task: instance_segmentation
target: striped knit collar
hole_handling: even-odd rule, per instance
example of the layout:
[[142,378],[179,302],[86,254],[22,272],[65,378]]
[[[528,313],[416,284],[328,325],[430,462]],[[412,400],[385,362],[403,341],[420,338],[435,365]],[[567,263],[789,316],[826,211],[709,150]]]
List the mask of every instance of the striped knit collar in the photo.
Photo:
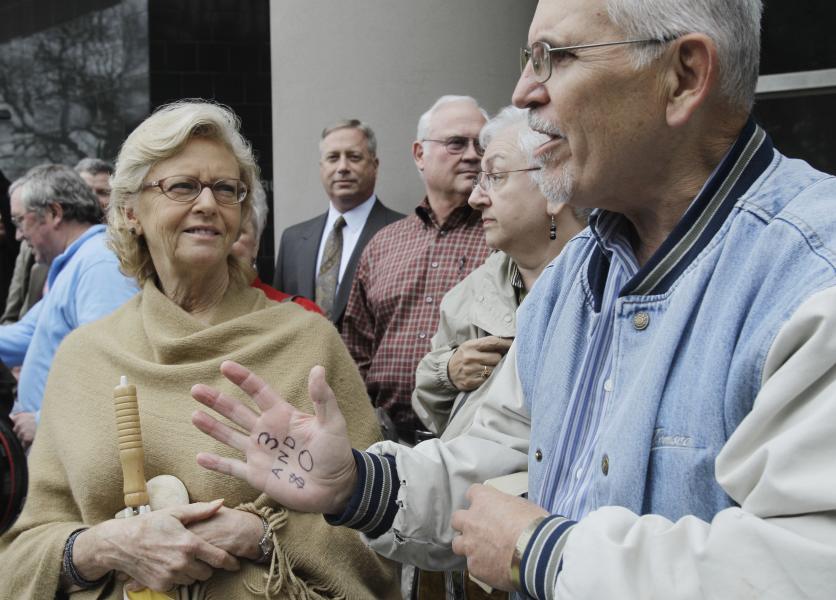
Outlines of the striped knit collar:
[[[750,117],[738,138],[714,171],[672,232],[650,259],[626,284],[619,293],[620,297],[631,295],[650,295],[665,293],[720,229],[738,200],[764,172],[773,158],[773,145],[765,132]],[[608,242],[615,235],[635,235],[631,226],[621,214],[596,209],[590,217],[590,226],[598,244],[589,264],[588,276],[595,298],[595,309],[599,310],[609,265],[610,248]]]
[[525,288],[521,273],[517,264],[513,259],[509,259],[508,264],[508,278],[512,286],[517,289],[523,289]]

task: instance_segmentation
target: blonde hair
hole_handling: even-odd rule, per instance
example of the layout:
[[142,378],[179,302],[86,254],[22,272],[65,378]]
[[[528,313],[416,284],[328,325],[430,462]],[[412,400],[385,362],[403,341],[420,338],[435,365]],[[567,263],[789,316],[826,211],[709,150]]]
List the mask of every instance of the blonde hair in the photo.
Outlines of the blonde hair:
[[[195,138],[203,138],[220,142],[232,152],[239,166],[239,178],[247,185],[248,193],[241,205],[241,223],[250,218],[253,196],[263,192],[259,177],[259,169],[255,161],[250,144],[240,133],[240,121],[233,111],[225,106],[199,99],[186,99],[162,106],[146,119],[128,136],[119,152],[111,182],[112,194],[107,216],[110,245],[119,258],[123,273],[136,279],[140,286],[157,275],[145,238],[131,232],[131,225],[127,217],[128,209],[133,209],[145,177],[154,165],[179,153],[189,141]],[[228,260],[230,280],[248,285],[255,275],[250,265],[230,254]]]

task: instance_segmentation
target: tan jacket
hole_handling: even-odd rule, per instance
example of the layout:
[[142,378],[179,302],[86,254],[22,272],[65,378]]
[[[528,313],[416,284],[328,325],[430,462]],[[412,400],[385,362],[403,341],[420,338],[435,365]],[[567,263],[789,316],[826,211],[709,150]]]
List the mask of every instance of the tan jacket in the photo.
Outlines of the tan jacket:
[[[500,361],[490,377],[478,388],[471,392],[459,392],[448,378],[447,364],[455,351],[464,341],[487,336],[514,337],[516,333],[516,311],[518,306],[510,275],[512,261],[508,255],[500,251],[491,255],[482,266],[475,270],[445,295],[440,305],[439,329],[432,339],[432,351],[421,360],[416,371],[416,386],[412,396],[413,409],[428,429],[437,434],[444,432],[443,439],[449,439],[462,431],[462,424],[469,421],[479,398],[490,390],[495,379],[494,374],[500,370],[505,361]],[[454,407],[456,418],[451,430],[444,431]]]

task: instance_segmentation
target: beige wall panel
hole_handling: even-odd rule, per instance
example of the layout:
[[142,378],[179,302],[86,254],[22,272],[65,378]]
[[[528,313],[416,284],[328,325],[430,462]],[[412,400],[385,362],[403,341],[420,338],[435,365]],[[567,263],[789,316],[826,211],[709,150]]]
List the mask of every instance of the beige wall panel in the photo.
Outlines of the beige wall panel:
[[405,213],[422,199],[422,185],[410,154],[418,118],[440,95],[451,93],[474,95],[491,114],[508,103],[519,71],[518,48],[525,43],[528,27],[536,5],[535,0],[271,0],[271,20],[275,227],[277,243],[284,228],[317,215],[328,207],[318,174],[318,138],[323,125],[340,118],[356,117],[368,122],[378,135],[380,166],[377,191],[386,204]]

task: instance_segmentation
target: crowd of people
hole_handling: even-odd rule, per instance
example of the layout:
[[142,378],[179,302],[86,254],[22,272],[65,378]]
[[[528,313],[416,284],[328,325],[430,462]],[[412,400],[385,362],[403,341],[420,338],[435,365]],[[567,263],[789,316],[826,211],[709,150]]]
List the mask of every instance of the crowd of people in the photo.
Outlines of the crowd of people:
[[[284,229],[272,287],[258,278],[253,266],[268,212],[257,164],[232,111],[211,101],[185,100],[160,107],[127,137],[112,168],[101,160],[36,166],[10,185],[5,234],[20,241],[0,332],[0,358],[7,368],[19,368],[13,430],[29,453],[30,483],[22,514],[0,540],[0,598],[116,598],[146,589],[171,598],[440,598],[630,599],[661,598],[833,598],[836,581],[836,297],[836,178],[781,154],[751,115],[758,73],[761,0],[540,0],[533,19],[511,105],[492,117],[470,96],[443,95],[419,118],[411,152],[425,190],[409,216],[387,208],[374,190],[380,163],[373,127],[357,118],[334,121],[321,131],[319,166],[328,209],[316,218]],[[112,389],[135,383],[141,424],[143,506],[130,505]],[[186,494],[173,501],[162,479],[176,481]]]

